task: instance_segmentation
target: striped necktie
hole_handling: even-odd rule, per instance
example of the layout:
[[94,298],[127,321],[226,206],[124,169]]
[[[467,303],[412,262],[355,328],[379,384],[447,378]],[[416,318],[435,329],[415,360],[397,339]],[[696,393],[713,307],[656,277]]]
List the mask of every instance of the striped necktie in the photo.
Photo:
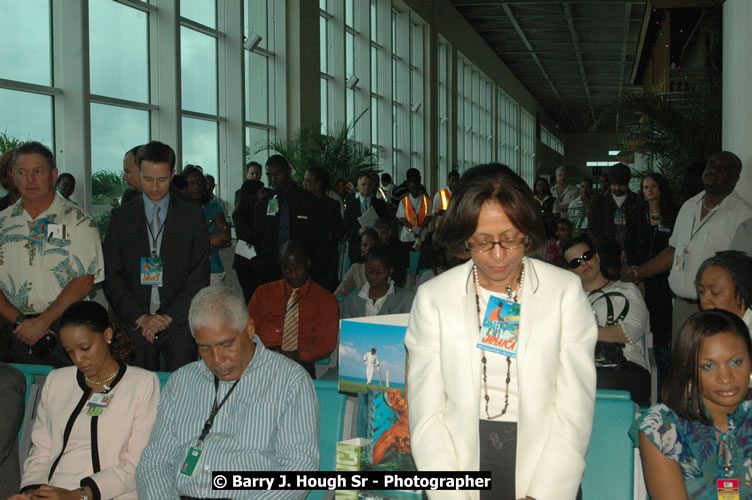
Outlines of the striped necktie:
[[298,290],[292,288],[292,292],[287,302],[284,322],[281,351],[294,351],[298,349],[299,313],[299,300],[297,300]]

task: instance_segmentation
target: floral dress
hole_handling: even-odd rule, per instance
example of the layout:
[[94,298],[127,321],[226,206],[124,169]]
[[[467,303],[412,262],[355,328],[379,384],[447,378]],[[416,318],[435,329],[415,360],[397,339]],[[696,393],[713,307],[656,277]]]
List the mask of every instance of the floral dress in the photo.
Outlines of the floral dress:
[[728,432],[720,432],[714,427],[705,425],[697,421],[690,421],[678,416],[675,412],[663,404],[654,405],[641,418],[636,421],[630,433],[634,443],[638,447],[640,431],[668,458],[677,462],[681,469],[689,499],[706,500],[717,500],[716,480],[724,478],[721,460],[719,454],[720,440],[727,439],[731,457],[732,472],[730,477],[739,480],[740,498],[752,498],[752,401],[743,401],[728,419]]

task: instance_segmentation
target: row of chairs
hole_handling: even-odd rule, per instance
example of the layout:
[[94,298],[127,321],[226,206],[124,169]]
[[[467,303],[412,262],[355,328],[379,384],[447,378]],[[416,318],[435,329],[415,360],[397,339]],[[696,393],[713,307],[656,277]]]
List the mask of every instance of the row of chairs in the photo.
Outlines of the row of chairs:
[[[608,497],[613,500],[629,500],[633,499],[635,466],[633,446],[628,434],[635,416],[635,405],[630,399],[629,393],[621,391],[602,391],[597,391],[593,431],[586,459],[587,465],[582,483],[583,499],[588,500],[603,498],[604,492],[608,491]],[[313,380],[320,408],[320,470],[333,471],[336,467],[336,449],[338,441],[355,437],[355,416],[357,412],[357,398],[339,392],[337,380]],[[19,450],[22,467],[29,450],[32,424],[44,381],[52,366],[11,364],[24,374],[27,383],[25,415],[19,435]],[[308,498],[313,500],[332,496],[331,492],[313,491]],[[157,372],[162,386],[167,382],[170,372]]]

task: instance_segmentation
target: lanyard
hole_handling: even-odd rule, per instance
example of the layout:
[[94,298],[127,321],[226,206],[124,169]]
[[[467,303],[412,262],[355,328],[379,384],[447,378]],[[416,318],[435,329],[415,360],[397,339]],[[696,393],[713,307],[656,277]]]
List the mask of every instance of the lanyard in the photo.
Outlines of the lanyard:
[[204,425],[196,447],[200,448],[203,442],[208,435],[213,424],[215,417],[225,403],[241,379],[236,380],[218,406],[217,403],[217,399],[219,380],[216,376],[214,376],[215,394],[213,405],[209,416]]
[[714,215],[717,213],[717,210],[713,210],[707,215],[705,219],[695,231],[694,227],[696,222],[696,216],[694,216],[690,233],[690,242],[692,241],[694,237],[700,230],[712,217]]
[[157,243],[160,236],[165,226],[166,222],[166,216],[165,219],[155,237],[152,232],[151,225],[147,222],[147,228],[150,236],[152,240],[151,252],[153,257],[157,257]]

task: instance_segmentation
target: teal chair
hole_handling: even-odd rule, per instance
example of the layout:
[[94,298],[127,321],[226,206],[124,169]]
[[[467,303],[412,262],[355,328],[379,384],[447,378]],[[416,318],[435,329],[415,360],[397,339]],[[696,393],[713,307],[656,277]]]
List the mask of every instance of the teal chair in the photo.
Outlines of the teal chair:
[[27,374],[34,376],[45,376],[49,374],[54,368],[53,366],[45,365],[22,364],[16,363],[10,363],[10,365],[16,368],[22,372],[22,373]]
[[628,434],[635,418],[635,404],[631,401],[629,393],[624,391],[614,391],[598,390],[596,395],[595,414],[592,434],[586,458],[586,467],[582,484],[583,500],[595,500],[604,498],[604,492],[608,492],[608,500],[632,500],[634,485],[634,446]]
[[171,374],[171,372],[167,372],[157,371],[155,372],[159,379],[160,383],[160,389],[164,388],[164,387],[168,380]]
[[[313,380],[320,411],[320,427],[319,432],[320,444],[320,471],[336,471],[336,451],[337,443],[342,440],[345,426],[345,411],[347,396],[338,392],[338,381],[332,380]],[[321,499],[326,492],[322,490],[311,491],[308,496],[309,500]]]
[[417,276],[418,264],[419,264],[420,252],[416,251],[410,251],[409,256],[409,271],[408,269],[409,274],[413,276]]
[[25,407],[24,415],[20,429],[19,428],[18,439],[20,444],[23,433],[24,427],[26,420],[31,416],[27,413],[33,410],[28,407],[29,398],[34,380],[34,376],[24,372],[24,376],[26,384],[25,392],[24,409]]

